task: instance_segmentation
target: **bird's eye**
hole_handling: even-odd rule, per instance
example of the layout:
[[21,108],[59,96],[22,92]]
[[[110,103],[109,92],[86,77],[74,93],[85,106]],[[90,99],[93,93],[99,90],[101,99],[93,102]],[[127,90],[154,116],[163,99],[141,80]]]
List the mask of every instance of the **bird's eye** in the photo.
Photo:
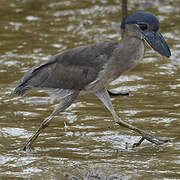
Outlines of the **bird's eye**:
[[142,31],[147,30],[148,27],[147,24],[138,24],[140,28]]

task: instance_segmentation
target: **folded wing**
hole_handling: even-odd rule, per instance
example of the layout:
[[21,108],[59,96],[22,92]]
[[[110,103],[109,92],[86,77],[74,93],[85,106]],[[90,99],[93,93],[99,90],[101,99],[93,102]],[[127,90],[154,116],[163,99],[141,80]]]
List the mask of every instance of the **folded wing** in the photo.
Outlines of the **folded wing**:
[[105,63],[107,62],[116,46],[117,46],[117,43],[112,41],[104,41],[104,42],[87,46],[77,47],[79,48],[74,48],[64,52],[51,57],[49,61],[38,66],[36,66],[31,69],[22,77],[14,91],[16,94],[23,95],[27,90],[35,88],[45,88],[64,89],[77,90],[81,90],[87,85],[95,80],[103,68]]

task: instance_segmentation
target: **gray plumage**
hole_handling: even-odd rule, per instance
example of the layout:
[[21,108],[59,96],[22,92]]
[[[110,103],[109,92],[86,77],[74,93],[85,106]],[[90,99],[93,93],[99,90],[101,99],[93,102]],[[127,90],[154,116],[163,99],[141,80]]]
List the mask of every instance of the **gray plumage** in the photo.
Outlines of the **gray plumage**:
[[44,120],[39,128],[33,136],[28,140],[23,149],[24,150],[30,149],[32,144],[37,138],[41,131],[48,126],[52,118],[60,112],[64,110],[71,105],[78,96],[90,93],[94,93],[111,113],[115,122],[120,125],[128,128],[137,132],[142,136],[141,140],[134,145],[136,146],[140,145],[144,139],[156,144],[160,144],[169,141],[166,139],[158,138],[153,135],[149,134],[144,131],[121,120],[115,112],[108,93],[106,87],[109,83],[119,77],[123,73],[133,68],[143,58],[145,49],[144,45],[145,41],[155,50],[164,56],[169,57],[171,54],[166,42],[158,30],[159,30],[159,22],[155,16],[147,12],[139,12],[131,15],[124,19],[121,25],[123,36],[122,42],[120,43],[108,40],[95,44],[71,49],[52,57],[46,62],[29,70],[22,78],[13,92],[22,96],[27,90],[41,88],[50,90],[53,94],[55,99],[61,100],[51,115]]
[[98,75],[103,69],[104,65],[109,61],[114,49],[118,48],[118,43],[111,41],[105,41],[100,43],[87,46],[78,47],[64,52],[51,57],[48,61],[44,63],[39,66],[34,67],[28,71],[20,81],[17,86],[14,92],[22,96],[28,89],[39,88],[52,88],[59,89],[80,90],[78,91],[84,90],[85,87],[92,82],[95,81]]

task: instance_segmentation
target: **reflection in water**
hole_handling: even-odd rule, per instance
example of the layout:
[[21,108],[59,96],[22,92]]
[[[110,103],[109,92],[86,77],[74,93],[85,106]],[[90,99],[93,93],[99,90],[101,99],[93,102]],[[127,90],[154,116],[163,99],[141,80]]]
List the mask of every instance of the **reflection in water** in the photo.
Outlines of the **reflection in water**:
[[[0,28],[1,39],[0,44],[0,116],[0,177],[5,178],[11,177],[53,179],[81,178],[92,179],[102,179],[107,177],[127,179],[137,178],[144,179],[177,179],[180,175],[180,151],[179,121],[180,115],[179,111],[180,105],[179,97],[180,91],[180,83],[179,66],[180,62],[179,29],[179,11],[178,0],[171,2],[157,0],[153,7],[145,9],[150,11],[158,16],[161,22],[161,31],[172,50],[172,56],[170,60],[158,56],[151,50],[147,48],[146,55],[143,62],[132,71],[124,75],[112,83],[110,87],[116,90],[128,91],[131,95],[111,98],[118,114],[124,120],[146,130],[155,132],[163,137],[169,137],[173,142],[158,147],[145,142],[141,147],[134,149],[130,148],[134,141],[140,138],[137,134],[114,124],[110,115],[95,96],[81,97],[66,111],[57,116],[36,142],[34,152],[27,154],[20,150],[25,141],[37,128],[42,120],[51,113],[55,105],[51,102],[43,91],[34,91],[22,98],[11,95],[17,81],[30,67],[47,60],[49,56],[70,48],[81,45],[85,45],[105,39],[120,40],[119,30],[121,6],[119,1],[73,1],[45,2],[40,0],[36,1],[31,0],[19,1],[2,0],[0,8],[1,21]],[[141,2],[129,1],[129,12],[137,11]]]

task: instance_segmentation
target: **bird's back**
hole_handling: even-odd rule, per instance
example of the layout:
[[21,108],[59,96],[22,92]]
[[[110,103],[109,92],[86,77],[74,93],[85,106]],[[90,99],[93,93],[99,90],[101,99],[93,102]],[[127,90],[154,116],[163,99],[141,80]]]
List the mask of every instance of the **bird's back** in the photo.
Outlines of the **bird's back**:
[[13,92],[22,95],[28,90],[35,88],[46,88],[63,89],[78,90],[82,90],[86,86],[92,82],[95,81],[99,74],[102,70],[105,64],[110,58],[114,50],[118,45],[119,43],[107,40],[103,42],[86,46],[79,47],[68,50],[64,52],[51,57],[48,61],[38,66],[31,68],[22,78]]

